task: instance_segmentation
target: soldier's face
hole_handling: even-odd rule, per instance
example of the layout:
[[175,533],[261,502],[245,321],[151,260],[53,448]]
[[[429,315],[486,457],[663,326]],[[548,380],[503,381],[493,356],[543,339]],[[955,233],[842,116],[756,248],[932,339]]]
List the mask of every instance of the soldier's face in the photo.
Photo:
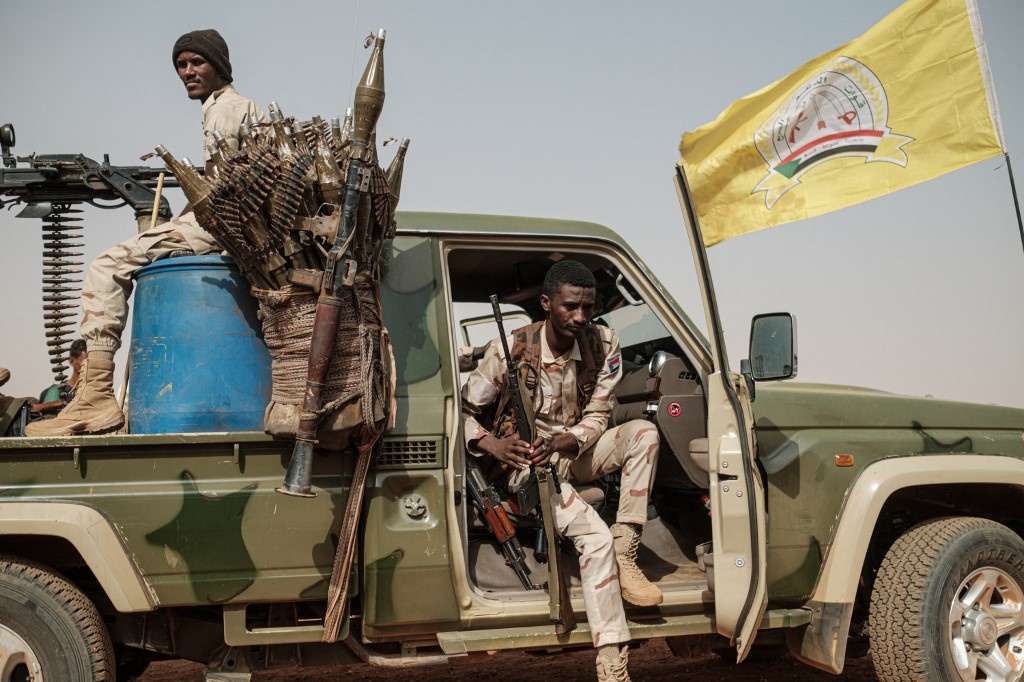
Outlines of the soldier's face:
[[178,56],[175,62],[178,75],[184,84],[189,98],[195,100],[205,101],[211,94],[219,89],[225,84],[225,80],[203,56],[191,51],[183,51]]
[[556,339],[567,342],[577,337],[593,314],[595,299],[595,289],[570,285],[563,285],[559,291],[551,298],[545,295],[541,295],[541,303],[543,308],[548,315],[549,322]]
[[83,362],[87,359],[88,355],[87,350],[78,355],[79,356],[69,357],[69,365],[74,372],[80,372]]

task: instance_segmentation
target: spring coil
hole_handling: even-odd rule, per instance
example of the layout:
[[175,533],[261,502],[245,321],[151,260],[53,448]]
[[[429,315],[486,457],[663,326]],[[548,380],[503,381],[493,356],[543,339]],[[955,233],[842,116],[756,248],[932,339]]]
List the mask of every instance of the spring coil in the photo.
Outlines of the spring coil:
[[74,320],[77,316],[81,294],[81,278],[75,276],[81,274],[82,261],[73,259],[81,258],[84,253],[74,250],[84,247],[83,243],[75,241],[83,238],[76,223],[82,219],[71,215],[83,212],[66,203],[52,205],[52,210],[43,220],[43,275],[42,282],[45,337],[56,384],[63,384],[67,378],[69,341],[75,330]]

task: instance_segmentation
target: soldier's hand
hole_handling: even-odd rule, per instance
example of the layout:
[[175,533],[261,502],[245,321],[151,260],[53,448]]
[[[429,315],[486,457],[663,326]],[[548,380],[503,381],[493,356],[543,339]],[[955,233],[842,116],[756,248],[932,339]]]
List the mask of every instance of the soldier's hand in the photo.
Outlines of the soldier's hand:
[[511,435],[500,439],[493,436],[488,436],[479,442],[479,447],[490,453],[497,460],[520,469],[527,469],[530,465],[529,457],[532,453],[532,447],[527,443],[519,439],[517,435]]
[[549,462],[555,450],[552,446],[553,439],[541,437],[538,437],[531,446],[532,453],[530,460],[531,464],[535,466],[546,466]]

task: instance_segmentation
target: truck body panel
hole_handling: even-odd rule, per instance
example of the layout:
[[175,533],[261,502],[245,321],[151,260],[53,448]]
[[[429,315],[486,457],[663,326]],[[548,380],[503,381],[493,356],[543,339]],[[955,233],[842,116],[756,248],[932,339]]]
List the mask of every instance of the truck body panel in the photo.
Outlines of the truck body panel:
[[[1019,506],[1024,493],[1024,410],[903,396],[863,388],[782,382],[753,383],[730,371],[720,327],[711,314],[708,339],[619,235],[592,223],[489,216],[405,213],[383,259],[382,305],[396,360],[396,421],[380,444],[368,482],[343,644],[320,644],[324,605],[354,465],[353,452],[315,452],[311,500],[278,494],[293,443],[252,432],[0,439],[0,552],[44,564],[68,576],[107,616],[116,645],[209,662],[220,646],[261,647],[305,660],[391,662],[403,656],[427,662],[498,649],[556,649],[591,645],[576,573],[569,598],[581,627],[566,637],[556,636],[546,590],[525,591],[467,502],[458,356],[463,324],[495,292],[522,316],[538,320],[540,283],[550,262],[567,257],[582,261],[598,279],[598,321],[616,328],[622,341],[622,373],[612,423],[641,417],[654,422],[663,436],[641,560],[666,597],[658,607],[626,610],[633,638],[667,637],[737,646],[740,660],[757,644],[758,630],[785,630],[794,654],[813,665],[838,672],[850,638],[861,636],[875,568],[896,537],[918,521],[965,512],[1024,530]],[[615,476],[601,480],[602,510],[615,503]],[[537,529],[525,516],[514,520],[526,548]],[[526,551],[535,580],[546,581],[548,569]],[[714,297],[708,276],[704,296]]]

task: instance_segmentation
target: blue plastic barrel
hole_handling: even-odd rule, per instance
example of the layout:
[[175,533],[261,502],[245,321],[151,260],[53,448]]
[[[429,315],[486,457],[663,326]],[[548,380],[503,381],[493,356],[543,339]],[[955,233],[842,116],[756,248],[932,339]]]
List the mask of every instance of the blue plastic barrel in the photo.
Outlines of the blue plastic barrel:
[[131,432],[143,434],[262,430],[264,410],[271,393],[270,359],[257,317],[257,303],[248,292],[249,286],[229,258],[216,255],[166,258],[138,270],[133,309],[130,366],[129,419]]

